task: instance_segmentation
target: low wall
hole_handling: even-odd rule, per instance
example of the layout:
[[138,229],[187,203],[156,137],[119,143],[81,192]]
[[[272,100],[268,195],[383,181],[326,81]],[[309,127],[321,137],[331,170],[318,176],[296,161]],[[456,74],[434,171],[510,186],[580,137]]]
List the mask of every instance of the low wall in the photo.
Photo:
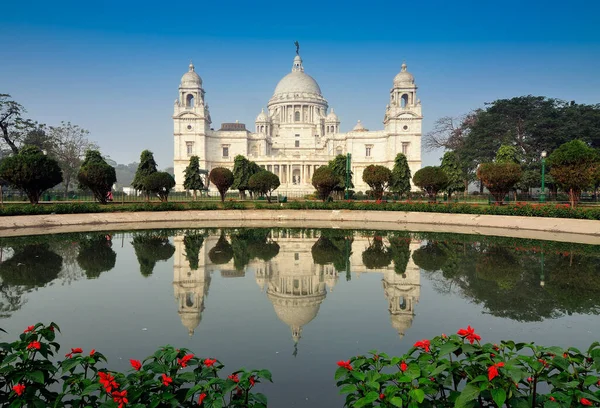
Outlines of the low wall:
[[600,221],[569,219],[486,215],[426,213],[420,212],[374,211],[351,210],[213,210],[209,211],[178,211],[154,212],[33,215],[27,216],[10,216],[0,217],[0,236],[36,235],[43,234],[72,232],[165,228],[240,227],[282,227],[393,230],[431,231],[504,236],[587,243],[600,245]]

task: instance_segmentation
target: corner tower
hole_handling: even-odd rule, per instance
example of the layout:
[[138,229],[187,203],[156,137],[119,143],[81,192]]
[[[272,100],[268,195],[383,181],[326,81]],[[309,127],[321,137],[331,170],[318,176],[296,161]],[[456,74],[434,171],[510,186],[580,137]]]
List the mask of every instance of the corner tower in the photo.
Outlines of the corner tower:
[[188,72],[183,75],[179,87],[179,95],[174,104],[174,168],[176,184],[176,190],[183,191],[183,170],[187,167],[190,157],[194,155],[198,156],[200,160],[200,168],[206,168],[206,136],[210,129],[211,120],[209,110],[204,98],[205,92],[202,86],[202,80],[196,72],[193,63],[190,63]]

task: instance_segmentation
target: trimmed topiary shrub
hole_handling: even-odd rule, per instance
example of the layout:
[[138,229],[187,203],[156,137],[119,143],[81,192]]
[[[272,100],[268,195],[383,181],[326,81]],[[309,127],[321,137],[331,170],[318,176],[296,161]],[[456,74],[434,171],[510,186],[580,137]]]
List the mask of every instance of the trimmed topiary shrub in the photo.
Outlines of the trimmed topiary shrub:
[[417,171],[413,177],[413,183],[424,191],[428,196],[430,202],[436,202],[438,193],[446,188],[449,182],[448,177],[444,171],[444,170],[436,166],[427,166]]

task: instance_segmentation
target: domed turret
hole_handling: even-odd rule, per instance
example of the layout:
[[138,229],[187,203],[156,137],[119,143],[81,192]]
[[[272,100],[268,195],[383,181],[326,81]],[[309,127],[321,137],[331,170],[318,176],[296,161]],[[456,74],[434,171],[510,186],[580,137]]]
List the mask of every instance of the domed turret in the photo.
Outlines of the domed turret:
[[365,132],[369,130],[363,126],[360,120],[358,120],[358,121],[354,128],[353,127],[353,131],[358,132]]
[[339,122],[339,119],[333,108],[331,108],[331,110],[329,114],[327,115],[326,120],[328,122]]
[[202,81],[199,75],[195,72],[195,68],[192,62],[190,62],[189,71],[184,74],[181,79],[181,87],[193,88],[198,87],[202,87]]
[[401,87],[399,88],[414,86],[414,81],[415,83],[414,77],[412,74],[407,71],[407,67],[406,63],[403,63],[401,67],[401,72],[400,72],[395,76],[394,81],[394,87]]
[[327,134],[335,134],[339,132],[339,128],[340,122],[338,117],[335,113],[333,108],[331,108],[331,112],[326,116],[325,121],[325,130]]
[[255,121],[256,122],[268,122],[268,117],[264,111],[264,108],[263,108],[257,117]]

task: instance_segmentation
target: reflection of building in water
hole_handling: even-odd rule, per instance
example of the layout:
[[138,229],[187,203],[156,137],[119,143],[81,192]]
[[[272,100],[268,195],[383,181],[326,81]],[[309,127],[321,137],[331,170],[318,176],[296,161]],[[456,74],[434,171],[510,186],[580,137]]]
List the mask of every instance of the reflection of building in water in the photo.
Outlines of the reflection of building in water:
[[[198,255],[198,268],[194,270],[191,269],[190,264],[186,256],[183,236],[176,236],[174,239],[174,245],[176,249],[174,263],[174,295],[178,304],[178,313],[184,326],[188,329],[190,336],[193,335],[195,329],[199,324],[201,320],[204,307],[204,296],[207,295],[210,283],[210,275],[208,269],[210,267],[206,249],[209,239],[206,239]],[[216,237],[212,243],[213,247],[216,241]]]

